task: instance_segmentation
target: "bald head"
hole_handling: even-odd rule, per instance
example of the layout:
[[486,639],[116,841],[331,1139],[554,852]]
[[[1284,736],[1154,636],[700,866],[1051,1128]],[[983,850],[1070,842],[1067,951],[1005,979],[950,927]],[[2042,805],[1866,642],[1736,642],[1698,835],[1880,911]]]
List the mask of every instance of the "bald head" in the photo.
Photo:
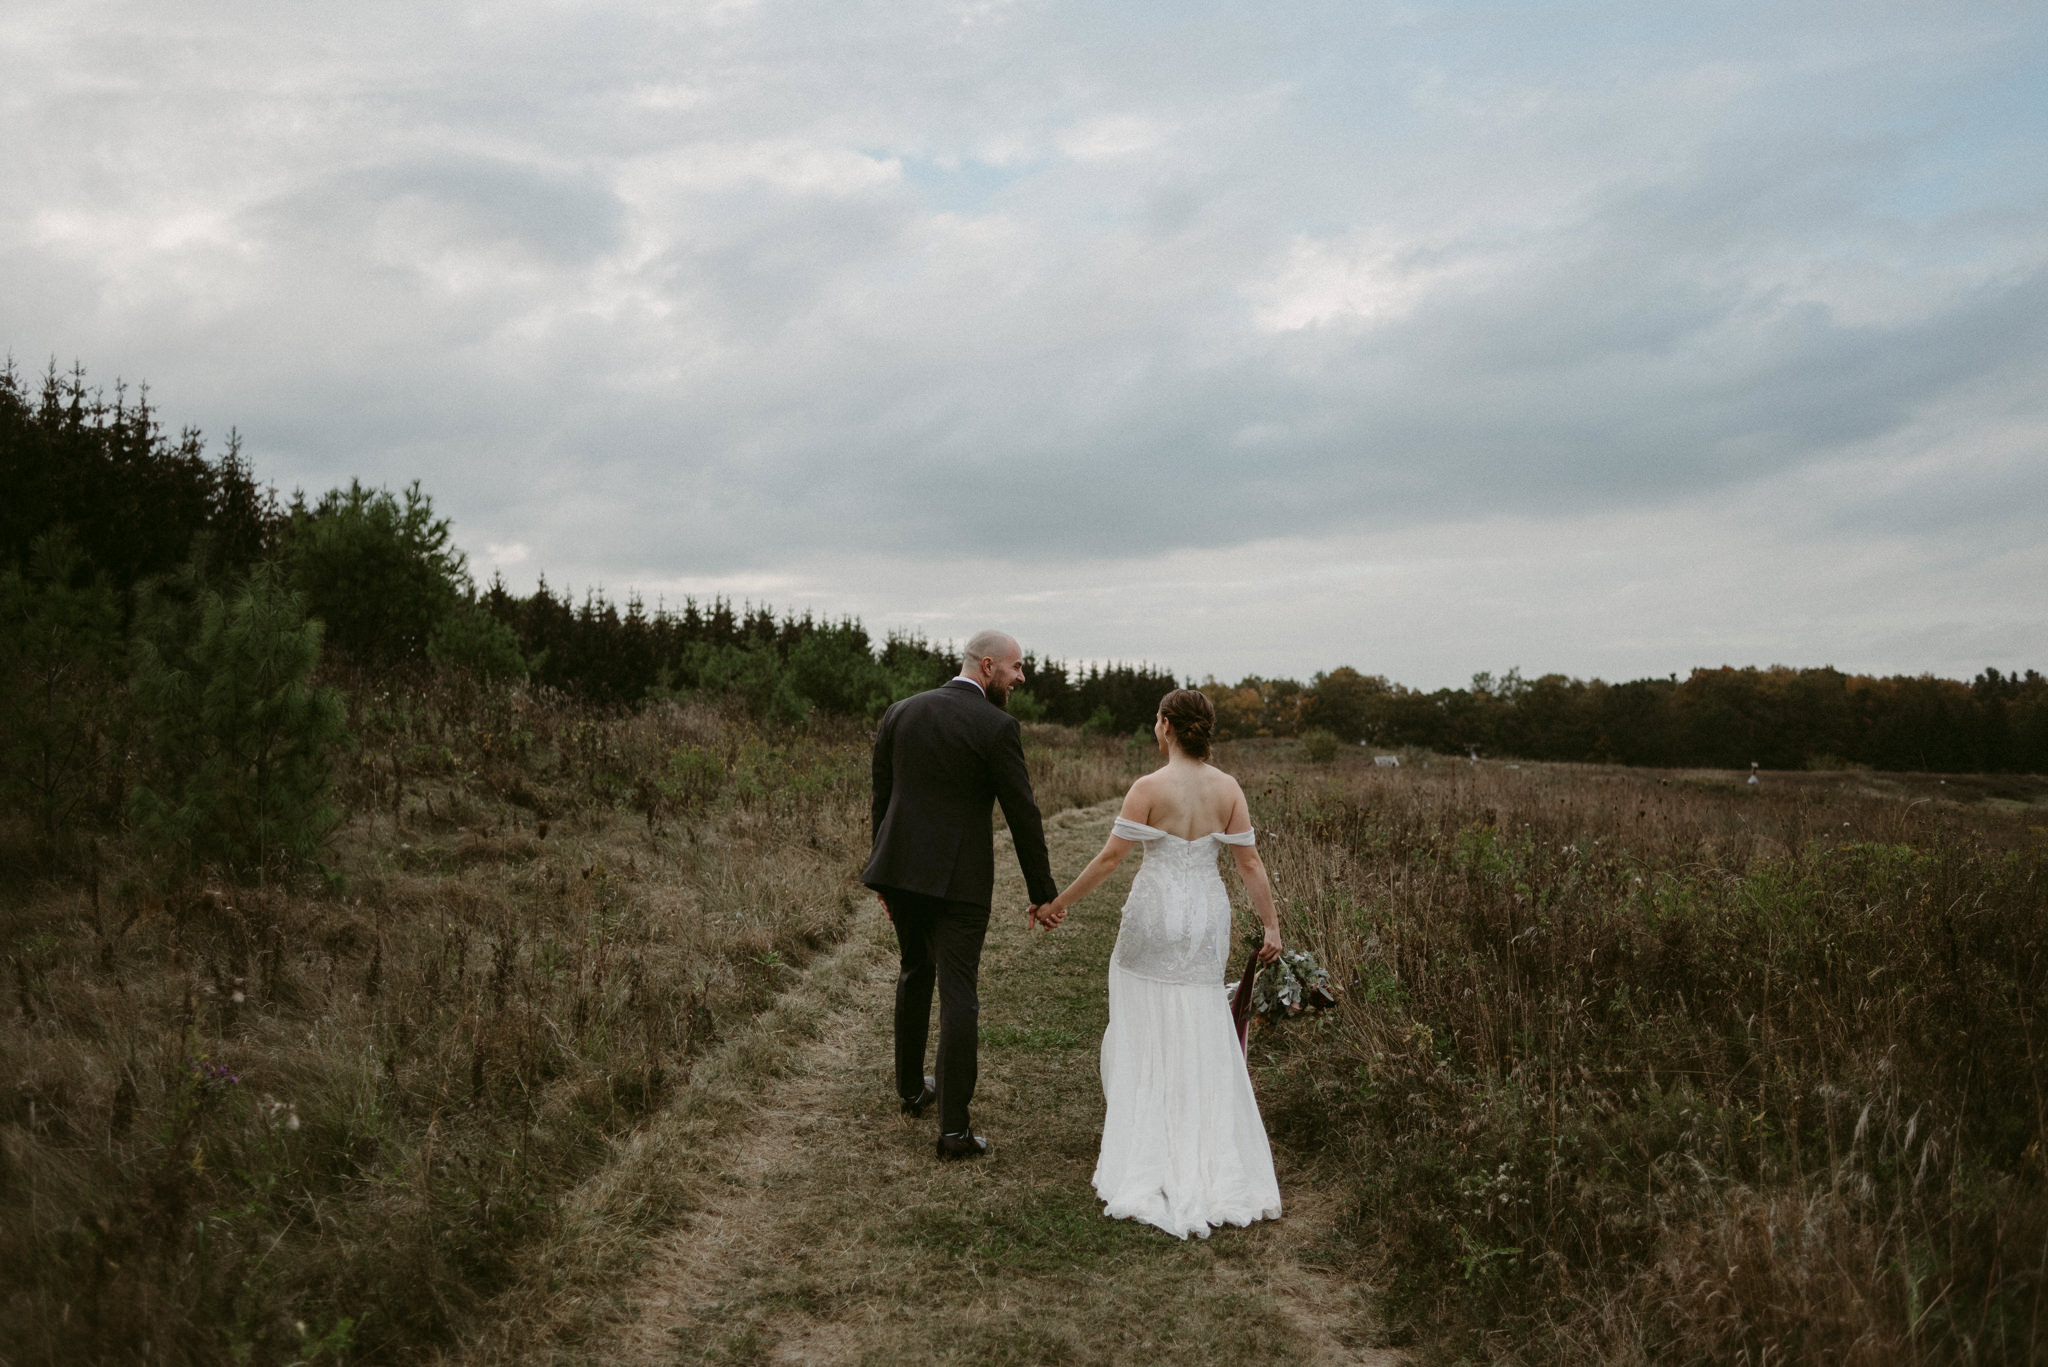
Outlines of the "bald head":
[[1000,660],[1012,654],[1021,655],[1021,648],[1014,638],[999,630],[989,629],[978,632],[971,637],[963,651],[961,674],[973,678],[984,659]]
[[960,675],[979,684],[988,698],[1000,705],[1006,702],[1008,693],[1023,679],[1022,652],[1019,643],[1006,633],[992,629],[978,632],[968,642],[963,652]]

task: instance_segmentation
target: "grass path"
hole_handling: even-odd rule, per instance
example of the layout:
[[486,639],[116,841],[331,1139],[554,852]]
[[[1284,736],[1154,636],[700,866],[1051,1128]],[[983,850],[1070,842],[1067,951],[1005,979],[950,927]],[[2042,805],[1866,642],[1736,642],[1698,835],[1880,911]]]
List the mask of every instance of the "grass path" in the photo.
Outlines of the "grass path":
[[[1104,972],[1132,862],[1052,935],[1028,933],[1020,922],[1025,896],[1014,862],[1004,855],[982,974],[982,1061],[975,1126],[993,1141],[989,1159],[943,1165],[932,1156],[935,1122],[901,1117],[888,1081],[893,939],[878,909],[816,978],[816,1029],[755,1097],[757,1113],[717,1162],[714,1188],[654,1250],[613,1331],[585,1339],[585,1359],[630,1363],[1210,1363],[1394,1363],[1399,1355],[1361,1347],[1372,1324],[1363,1293],[1316,1269],[1315,1248],[1329,1230],[1329,1209],[1277,1147],[1286,1218],[1183,1243],[1148,1227],[1103,1218],[1089,1184],[1103,1115],[1096,1056],[1106,1014]],[[1056,874],[1070,879],[1101,844],[1114,804],[1060,814],[1047,824]]]

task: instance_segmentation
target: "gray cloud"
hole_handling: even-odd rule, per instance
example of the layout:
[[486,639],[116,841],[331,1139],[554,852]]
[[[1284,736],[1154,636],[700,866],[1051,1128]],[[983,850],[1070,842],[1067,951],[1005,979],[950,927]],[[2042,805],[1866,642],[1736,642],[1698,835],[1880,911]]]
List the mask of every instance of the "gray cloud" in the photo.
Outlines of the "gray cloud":
[[[1168,583],[1174,558],[1258,545],[1334,574],[1341,548],[1504,519],[1578,543],[1650,519],[1674,545],[1727,533],[1705,510],[1774,489],[1800,509],[1766,547],[1788,574],[1883,543],[1899,577],[1961,538],[2025,558],[2041,537],[2014,508],[2042,484],[2048,259],[2039,77],[2046,25],[2031,7],[1706,7],[1680,21],[1623,8],[1574,14],[1292,4],[1251,17],[1148,6],[989,4],[497,6],[490,21],[406,6],[69,9],[36,2],[0,18],[10,138],[0,168],[0,345],[151,380],[175,418],[242,428],[258,461],[287,485],[422,478],[472,548],[524,546],[507,572],[583,582],[811,587],[822,559],[866,567],[841,609],[929,618],[893,588],[997,544],[1029,576],[1050,556]],[[1932,666],[1970,648],[1972,613],[1875,575],[1857,585],[1920,616],[1858,640],[1922,641]],[[1691,637],[1635,621],[1610,607],[1561,631],[1588,660],[1679,650]],[[1417,670],[1486,653],[1498,620],[1474,618],[1469,640],[1416,654]],[[1689,600],[1680,556],[1638,597],[1666,614]],[[2048,602],[1998,618],[2037,648],[2048,643]],[[1145,649],[1178,660],[1211,649],[1193,626]],[[1325,630],[1304,606],[1267,611],[1309,639]],[[1855,468],[1854,491],[1803,475]],[[1810,619],[1819,653],[1842,610]]]
[[617,248],[622,236],[623,206],[602,182],[593,177],[559,174],[524,162],[491,157],[436,157],[378,164],[339,174],[267,205],[269,236],[314,230],[341,251],[388,226],[399,236],[398,250],[430,251],[451,241],[474,245],[503,245],[559,265],[589,262]]

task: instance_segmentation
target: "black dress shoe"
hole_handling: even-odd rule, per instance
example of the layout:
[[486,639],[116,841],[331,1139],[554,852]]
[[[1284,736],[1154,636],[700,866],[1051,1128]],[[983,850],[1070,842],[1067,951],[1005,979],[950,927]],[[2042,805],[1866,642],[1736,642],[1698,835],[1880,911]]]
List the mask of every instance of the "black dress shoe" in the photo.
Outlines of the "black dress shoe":
[[903,1113],[915,1117],[920,1117],[926,1108],[937,1099],[936,1078],[928,1075],[924,1080],[923,1089],[920,1095],[914,1099],[904,1098],[901,1103]]
[[937,1155],[943,1159],[974,1158],[984,1156],[988,1150],[987,1138],[969,1133],[965,1134],[942,1134],[937,1141]]

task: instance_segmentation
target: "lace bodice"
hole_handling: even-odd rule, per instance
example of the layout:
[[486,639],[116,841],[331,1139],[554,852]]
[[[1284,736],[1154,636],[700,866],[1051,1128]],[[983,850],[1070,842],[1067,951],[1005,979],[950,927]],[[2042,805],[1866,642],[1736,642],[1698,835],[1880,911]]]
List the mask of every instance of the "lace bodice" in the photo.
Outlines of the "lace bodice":
[[1127,899],[1112,961],[1127,973],[1161,982],[1217,985],[1223,981],[1230,944],[1231,907],[1216,861],[1222,845],[1253,846],[1254,831],[1235,833],[1214,832],[1190,840],[1120,817],[1114,822],[1113,835],[1142,844],[1144,860]]

